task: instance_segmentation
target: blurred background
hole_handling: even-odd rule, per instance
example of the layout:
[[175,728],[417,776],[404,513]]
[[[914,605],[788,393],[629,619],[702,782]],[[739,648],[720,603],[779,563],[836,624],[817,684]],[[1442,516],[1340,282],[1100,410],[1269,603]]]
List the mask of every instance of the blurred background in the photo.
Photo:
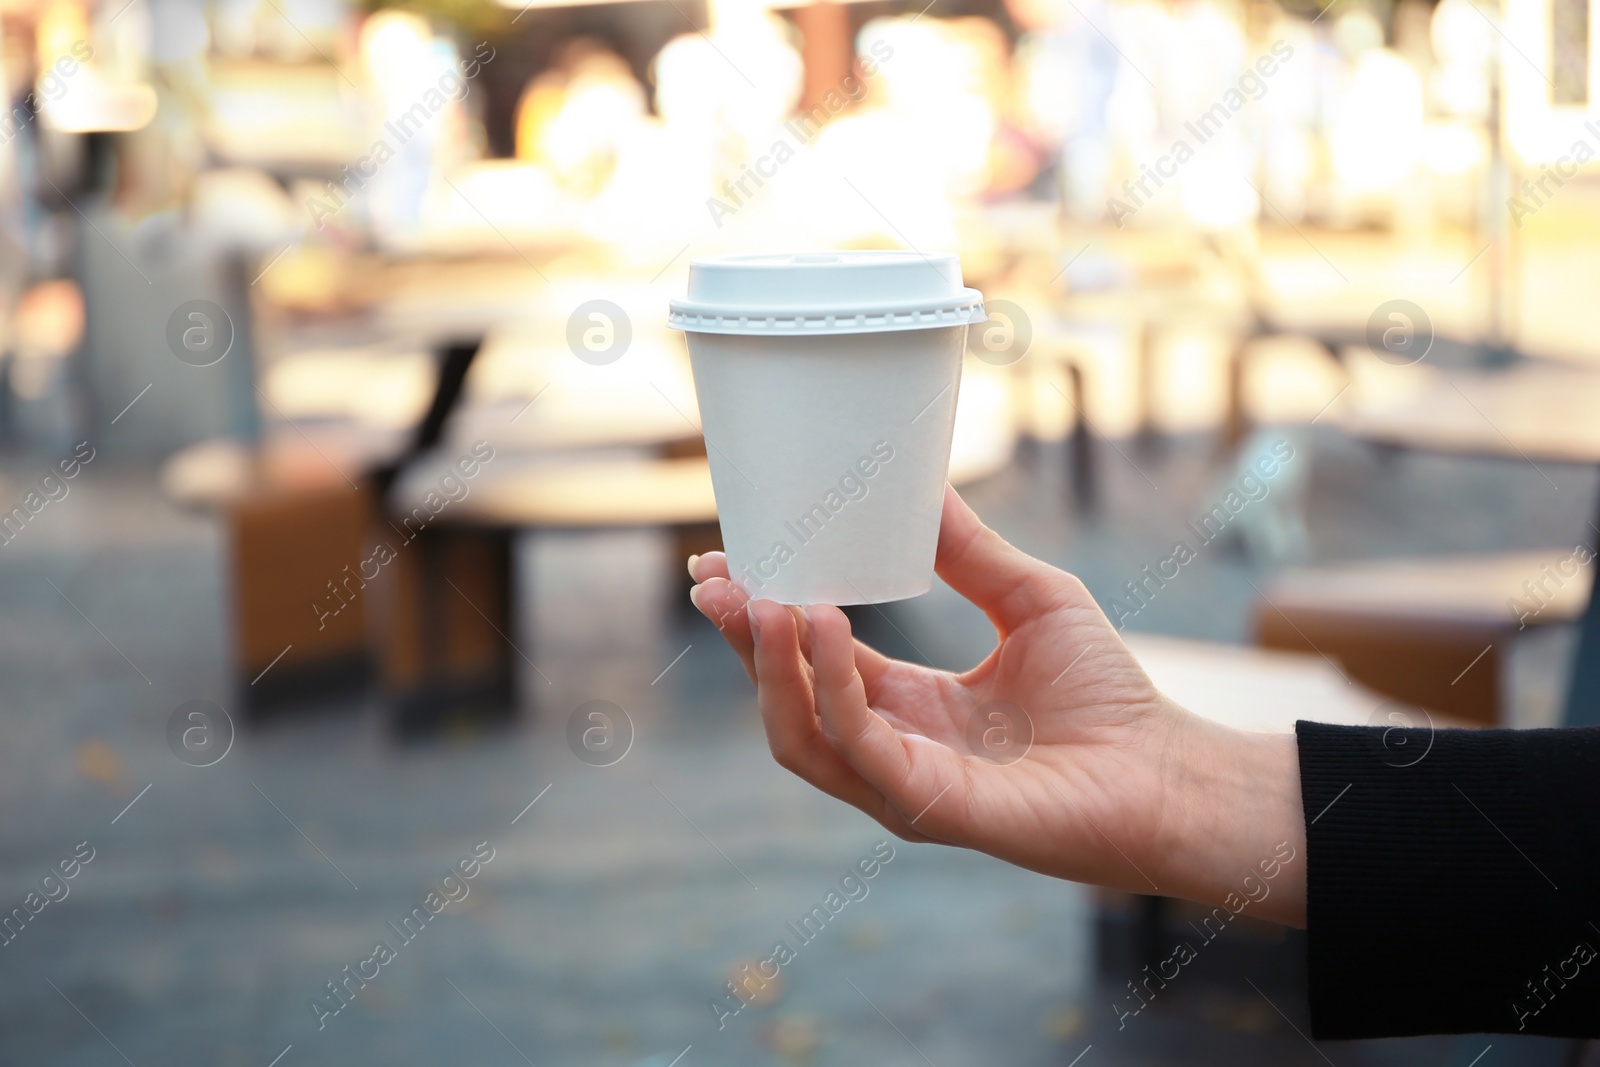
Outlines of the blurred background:
[[[1311,1044],[1299,936],[1243,917],[1214,934],[1200,908],[1058,883],[969,854],[900,842],[773,765],[739,664],[686,601],[685,557],[719,544],[686,349],[663,321],[696,256],[818,247],[957,251],[991,318],[970,335],[950,476],[991,526],[1086,581],[1162,688],[1198,712],[1253,729],[1284,730],[1298,717],[1388,725],[1548,725],[1589,721],[1600,701],[1600,624],[1588,625],[1600,457],[1598,38],[1588,0],[862,0],[502,0],[0,0],[0,776],[0,1061],[22,1064],[582,1063],[664,1067],[704,1064],[1553,1064],[1577,1062],[1570,1043],[1501,1037]],[[897,656],[963,670],[993,641],[984,618],[941,585],[923,599],[851,611],[858,633]],[[1198,956],[1152,998],[1144,976],[1185,940]],[[830,918],[807,938],[792,928],[820,904]],[[796,950],[774,978],[763,966],[780,940]]]

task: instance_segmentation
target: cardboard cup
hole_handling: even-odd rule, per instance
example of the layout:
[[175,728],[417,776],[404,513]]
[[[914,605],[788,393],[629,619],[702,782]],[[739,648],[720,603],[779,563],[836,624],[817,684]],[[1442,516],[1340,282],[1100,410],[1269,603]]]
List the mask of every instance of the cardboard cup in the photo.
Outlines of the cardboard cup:
[[[813,257],[735,257],[709,262],[713,270],[753,270],[763,304],[697,300],[693,263],[690,301],[674,301],[671,324],[686,331],[730,576],[751,596],[786,603],[867,604],[914,597],[930,590],[968,321],[982,320],[981,295],[962,286],[955,256],[934,257],[935,271],[923,257],[899,253],[839,253]],[[835,294],[831,300],[815,300],[818,290]]]

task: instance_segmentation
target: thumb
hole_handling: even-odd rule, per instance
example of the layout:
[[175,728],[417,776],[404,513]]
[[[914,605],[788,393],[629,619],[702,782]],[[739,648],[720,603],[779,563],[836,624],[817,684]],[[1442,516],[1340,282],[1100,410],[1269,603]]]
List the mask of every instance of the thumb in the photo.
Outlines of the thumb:
[[1003,637],[1029,619],[1063,604],[1062,572],[1018,549],[982,523],[951,486],[947,484],[935,563],[936,572],[950,587],[984,611]]

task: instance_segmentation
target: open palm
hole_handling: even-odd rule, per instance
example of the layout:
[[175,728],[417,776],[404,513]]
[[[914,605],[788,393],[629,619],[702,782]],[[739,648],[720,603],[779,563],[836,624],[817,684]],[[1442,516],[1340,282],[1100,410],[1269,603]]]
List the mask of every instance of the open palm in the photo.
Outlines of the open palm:
[[748,598],[729,580],[725,556],[715,552],[691,561],[692,600],[717,625],[757,684],[760,709],[773,755],[780,764],[824,791],[865,811],[899,836],[974,848],[1045,874],[1149,892],[1160,888],[1151,877],[1172,831],[1167,767],[1193,717],[1160,695],[1078,579],[1026,555],[983,525],[952,489],[947,490],[936,563],[940,577],[987,613],[998,634],[997,647],[974,669],[958,674],[890,659],[853,638],[844,612],[827,604],[800,609]]

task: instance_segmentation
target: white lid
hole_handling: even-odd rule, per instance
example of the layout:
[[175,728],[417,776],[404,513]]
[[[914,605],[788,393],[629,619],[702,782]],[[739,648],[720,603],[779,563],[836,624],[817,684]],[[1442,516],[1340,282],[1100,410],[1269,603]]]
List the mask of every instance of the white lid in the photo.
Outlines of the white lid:
[[954,326],[985,320],[981,293],[963,285],[959,261],[954,253],[848,250],[828,252],[739,255],[692,260],[686,298],[671,300],[668,327],[691,332],[726,334],[851,334]]

